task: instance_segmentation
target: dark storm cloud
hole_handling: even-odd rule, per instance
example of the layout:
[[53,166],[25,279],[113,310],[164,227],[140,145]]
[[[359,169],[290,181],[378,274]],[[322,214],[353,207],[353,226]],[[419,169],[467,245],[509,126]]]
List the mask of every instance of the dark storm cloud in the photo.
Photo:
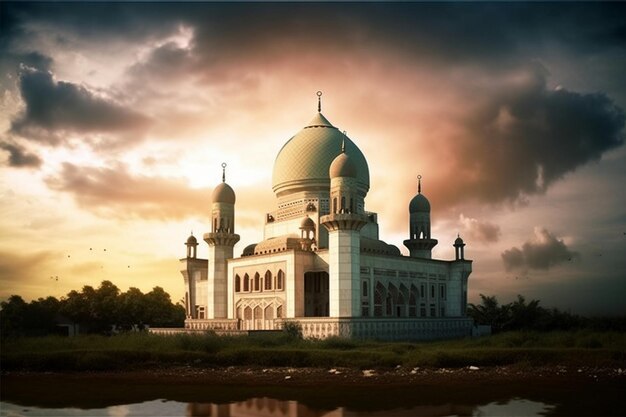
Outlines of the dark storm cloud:
[[19,145],[6,142],[0,142],[0,149],[9,152],[9,157],[8,161],[10,166],[19,168],[23,167],[32,168],[36,168],[40,167],[43,161],[36,154],[30,153],[23,147]]
[[119,164],[113,167],[100,168],[79,166],[64,162],[62,170],[58,175],[47,179],[46,183],[51,189],[69,193],[74,197],[79,206],[99,214],[121,218],[174,219],[179,219],[194,215],[204,215],[210,200],[210,192],[205,189],[191,189],[186,182],[182,180],[134,175],[130,173],[125,165]]
[[506,271],[546,270],[563,263],[571,261],[579,256],[576,252],[570,250],[561,239],[559,239],[552,234],[545,228],[535,228],[535,238],[524,243],[521,248],[515,247],[505,251],[501,255]]
[[622,18],[626,10],[624,4],[517,4],[419,3],[361,3],[357,4],[305,3],[182,3],[102,3],[36,3],[3,5],[8,37],[27,36],[27,24],[37,24],[52,29],[64,29],[85,40],[120,39],[146,41],[170,33],[182,23],[196,28],[196,50],[210,63],[235,57],[274,56],[298,50],[303,57],[312,52],[359,50],[399,50],[420,60],[432,57],[439,60],[485,62],[492,59],[529,53],[525,45],[545,45],[556,41],[567,48],[585,53],[596,53],[600,50],[623,46],[626,42],[626,27]]
[[48,71],[51,69],[53,62],[52,58],[36,51],[26,53],[22,54],[18,54],[13,57],[13,60],[19,64],[39,70],[44,71]]
[[[145,43],[165,38],[184,26],[192,29],[193,37],[188,50],[171,43],[155,47],[147,58],[130,66],[131,85],[160,86],[186,76],[198,75],[211,84],[230,81],[237,85],[251,73],[259,76],[290,73],[323,79],[339,75],[374,79],[365,61],[374,58],[383,65],[425,68],[441,76],[437,80],[465,99],[460,120],[445,120],[460,132],[453,138],[440,138],[446,142],[454,140],[449,172],[454,172],[455,182],[447,176],[433,181],[433,202],[441,208],[471,199],[486,202],[518,201],[528,195],[541,193],[561,177],[623,144],[624,112],[606,93],[577,93],[566,88],[556,91],[548,88],[548,74],[538,64],[528,70],[528,81],[515,86],[502,81],[538,56],[548,56],[554,47],[580,64],[606,53],[613,67],[623,67],[626,39],[625,4],[564,4],[372,3],[358,4],[296,3],[247,4],[235,3],[98,3],[76,4],[38,3],[3,6],[8,13],[7,39],[27,38],[37,28],[54,33],[60,46],[72,35],[74,41],[94,42],[95,47],[110,40]],[[124,129],[141,122],[141,116],[92,94],[83,87],[67,83],[55,83],[41,71],[22,88],[27,113],[13,123],[16,131],[32,126],[48,129],[53,125],[87,131]],[[86,106],[71,106],[59,115],[51,111],[56,103],[27,92],[42,90],[34,85],[37,80],[57,95],[62,90],[72,90],[77,100],[103,109],[96,115]],[[618,95],[625,90],[621,77],[611,83]],[[375,104],[366,110],[376,113]]]
[[134,4],[119,2],[66,3],[26,2],[1,2],[0,7],[0,26],[4,29],[0,33],[0,45],[9,39],[19,37],[26,38],[32,35],[33,25],[45,28],[50,39],[60,45],[67,45],[68,40],[65,36],[66,32],[76,34],[81,40],[90,41],[118,39],[136,40],[149,40],[169,32],[179,23],[177,14],[186,8],[173,4]]
[[543,193],[552,184],[566,174],[591,161],[599,160],[603,153],[624,144],[625,113],[604,94],[582,94],[565,90],[548,90],[547,85],[547,75],[544,68],[536,64],[518,75],[518,79],[504,85],[491,85],[487,83],[475,91],[477,100],[482,103],[472,108],[459,125],[464,129],[448,143],[454,150],[450,170],[455,173],[455,182],[445,178],[433,188],[441,190],[436,197],[437,202],[446,206],[473,199],[484,202],[518,201],[528,195]]
[[[569,48],[597,53],[598,49],[622,46],[626,40],[626,26],[620,17],[626,9],[623,5],[575,5],[483,4],[478,7],[474,4],[454,3],[430,4],[414,3],[316,4],[274,4],[218,5],[211,9],[202,8],[197,16],[187,16],[188,20],[196,23],[198,44],[214,48],[203,49],[211,56],[217,50],[227,55],[256,53],[281,52],[290,47],[299,49],[303,57],[314,51],[345,51],[355,47],[365,50],[399,50],[420,60],[434,57],[438,60],[484,62],[494,57],[516,56],[523,52],[527,44],[543,45],[555,40]],[[578,24],[583,17],[586,25]]]
[[20,78],[20,92],[26,106],[25,111],[12,121],[12,132],[28,137],[30,130],[43,130],[48,132],[69,131],[84,133],[115,132],[138,130],[146,127],[148,121],[146,117],[111,100],[98,96],[83,86],[67,82],[53,80],[52,73],[24,66]]

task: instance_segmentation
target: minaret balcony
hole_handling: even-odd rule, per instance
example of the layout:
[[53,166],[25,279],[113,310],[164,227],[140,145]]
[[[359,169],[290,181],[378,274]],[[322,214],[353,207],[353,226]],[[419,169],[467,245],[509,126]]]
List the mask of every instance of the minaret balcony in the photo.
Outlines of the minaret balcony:
[[205,233],[203,236],[204,241],[210,246],[233,246],[240,240],[240,236],[237,234],[228,233],[224,232],[218,232],[214,233],[212,232],[210,233]]
[[320,222],[328,231],[345,230],[351,230],[360,231],[369,221],[368,216],[363,214],[341,213],[334,213],[320,217]]

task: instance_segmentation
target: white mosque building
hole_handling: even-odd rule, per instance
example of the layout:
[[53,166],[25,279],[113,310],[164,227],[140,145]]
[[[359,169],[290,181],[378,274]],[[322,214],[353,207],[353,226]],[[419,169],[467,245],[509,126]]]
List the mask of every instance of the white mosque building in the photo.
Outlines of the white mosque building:
[[464,259],[464,241],[458,237],[454,243],[455,260],[432,259],[431,251],[439,242],[431,236],[430,203],[421,192],[421,177],[418,176],[418,193],[408,202],[409,218],[408,239],[403,242],[411,254],[404,257],[398,248],[379,239],[378,214],[366,210],[365,201],[370,186],[368,162],[355,143],[328,121],[321,112],[321,103],[318,97],[318,111],[310,122],[281,148],[274,163],[272,187],[277,199],[276,210],[265,215],[263,241],[247,245],[239,257],[234,255],[233,248],[240,238],[236,233],[236,194],[223,177],[212,193],[211,228],[203,237],[209,249],[208,259],[197,259],[198,240],[192,235],[186,242],[187,256],[180,260],[185,283],[186,329],[200,331],[211,330],[222,333],[251,330],[278,330],[287,321],[300,323],[304,336],[321,338],[336,336],[394,340],[422,340],[465,336],[471,333],[473,322],[466,315],[468,277],[472,269],[472,261]]

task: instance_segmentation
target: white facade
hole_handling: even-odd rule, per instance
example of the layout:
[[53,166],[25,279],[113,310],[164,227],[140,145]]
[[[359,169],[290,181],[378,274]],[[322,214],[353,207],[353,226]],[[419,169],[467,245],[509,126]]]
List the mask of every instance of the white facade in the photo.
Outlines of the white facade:
[[224,178],[213,194],[211,231],[203,236],[209,247],[209,260],[196,258],[197,240],[191,235],[187,242],[187,257],[181,260],[186,291],[187,329],[224,331],[280,329],[285,321],[299,321],[306,337],[346,336],[400,340],[420,340],[462,336],[471,334],[472,321],[465,316],[468,279],[471,272],[471,261],[464,259],[464,243],[459,237],[454,243],[456,255],[454,260],[431,259],[431,250],[438,242],[430,236],[430,204],[421,191],[421,182],[417,194],[409,203],[410,219],[408,238],[405,242],[411,256],[402,256],[398,248],[379,240],[377,214],[365,211],[365,200],[369,187],[369,169],[364,156],[355,144],[318,112],[311,123],[287,142],[276,157],[272,185],[277,197],[277,210],[265,215],[264,241],[248,245],[240,256],[233,256],[233,247],[240,237],[235,234],[235,194]]

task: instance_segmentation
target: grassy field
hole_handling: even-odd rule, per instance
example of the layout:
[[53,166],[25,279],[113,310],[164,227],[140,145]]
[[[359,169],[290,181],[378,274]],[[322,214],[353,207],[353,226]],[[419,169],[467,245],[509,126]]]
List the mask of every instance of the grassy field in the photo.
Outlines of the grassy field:
[[448,367],[515,365],[554,365],[608,367],[626,367],[626,333],[578,331],[545,333],[531,332],[511,332],[483,338],[421,343],[393,343],[349,340],[334,338],[323,340],[302,340],[284,335],[260,335],[245,337],[220,337],[209,335],[183,335],[161,336],[144,333],[123,334],[110,337],[89,335],[72,338],[55,337],[2,339],[0,359],[2,371],[28,370],[33,371],[84,371],[158,368],[185,365],[201,367],[246,366],[329,367],[374,368],[387,368],[399,365],[407,367]]

